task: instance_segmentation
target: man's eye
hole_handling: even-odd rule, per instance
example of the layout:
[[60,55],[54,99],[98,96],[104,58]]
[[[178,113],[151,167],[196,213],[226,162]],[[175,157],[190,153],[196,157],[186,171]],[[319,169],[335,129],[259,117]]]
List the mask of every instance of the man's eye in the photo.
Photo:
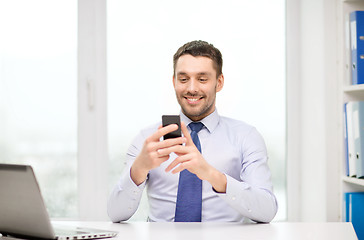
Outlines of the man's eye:
[[180,78],[179,81],[184,82],[188,81],[187,80],[186,78]]
[[200,78],[199,81],[204,82],[205,82],[209,79],[201,78]]

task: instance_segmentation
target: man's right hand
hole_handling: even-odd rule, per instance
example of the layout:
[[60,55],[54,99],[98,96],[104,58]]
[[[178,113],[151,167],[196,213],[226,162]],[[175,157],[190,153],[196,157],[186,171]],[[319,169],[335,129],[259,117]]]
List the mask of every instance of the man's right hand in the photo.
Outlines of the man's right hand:
[[176,145],[182,144],[186,142],[186,138],[184,137],[173,138],[161,141],[160,142],[160,138],[169,133],[174,131],[178,129],[178,126],[176,124],[172,124],[165,127],[160,126],[158,130],[153,134],[145,140],[143,147],[140,153],[135,160],[131,168],[130,173],[131,178],[137,186],[145,181],[150,170],[159,167],[161,164],[169,159],[169,155],[163,155],[159,153],[159,149],[167,149]]

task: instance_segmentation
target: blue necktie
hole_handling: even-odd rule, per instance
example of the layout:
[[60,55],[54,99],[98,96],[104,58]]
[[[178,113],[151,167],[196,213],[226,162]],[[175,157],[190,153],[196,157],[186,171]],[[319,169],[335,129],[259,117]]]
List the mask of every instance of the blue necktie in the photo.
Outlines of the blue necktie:
[[[202,181],[194,174],[185,169],[180,173],[178,189],[175,216],[175,222],[201,222],[202,195]],[[201,147],[200,142],[198,137],[198,133],[204,125],[200,122],[190,122],[189,126],[191,130],[191,137],[197,149],[201,152]]]

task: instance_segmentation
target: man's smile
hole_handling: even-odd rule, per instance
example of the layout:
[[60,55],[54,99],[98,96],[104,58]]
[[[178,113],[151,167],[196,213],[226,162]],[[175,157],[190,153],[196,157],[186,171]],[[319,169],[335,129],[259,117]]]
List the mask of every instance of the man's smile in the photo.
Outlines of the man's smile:
[[187,101],[189,104],[196,104],[200,102],[200,100],[204,97],[184,97]]

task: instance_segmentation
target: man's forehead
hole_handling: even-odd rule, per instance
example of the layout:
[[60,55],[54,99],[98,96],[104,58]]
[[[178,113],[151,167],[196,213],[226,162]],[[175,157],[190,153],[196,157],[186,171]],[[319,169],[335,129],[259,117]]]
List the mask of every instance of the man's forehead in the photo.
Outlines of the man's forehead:
[[207,74],[216,73],[216,70],[214,69],[213,62],[210,58],[202,56],[197,56],[195,57],[191,55],[187,54],[186,55],[182,55],[178,60],[176,64],[176,74],[192,74],[190,73],[197,74],[202,74],[206,75]]
[[181,56],[180,56],[177,61],[178,64],[178,62],[187,61],[192,61],[196,62],[199,61],[204,62],[208,62],[213,63],[212,59],[208,58],[210,57],[204,56],[193,56],[189,54],[185,54]]

